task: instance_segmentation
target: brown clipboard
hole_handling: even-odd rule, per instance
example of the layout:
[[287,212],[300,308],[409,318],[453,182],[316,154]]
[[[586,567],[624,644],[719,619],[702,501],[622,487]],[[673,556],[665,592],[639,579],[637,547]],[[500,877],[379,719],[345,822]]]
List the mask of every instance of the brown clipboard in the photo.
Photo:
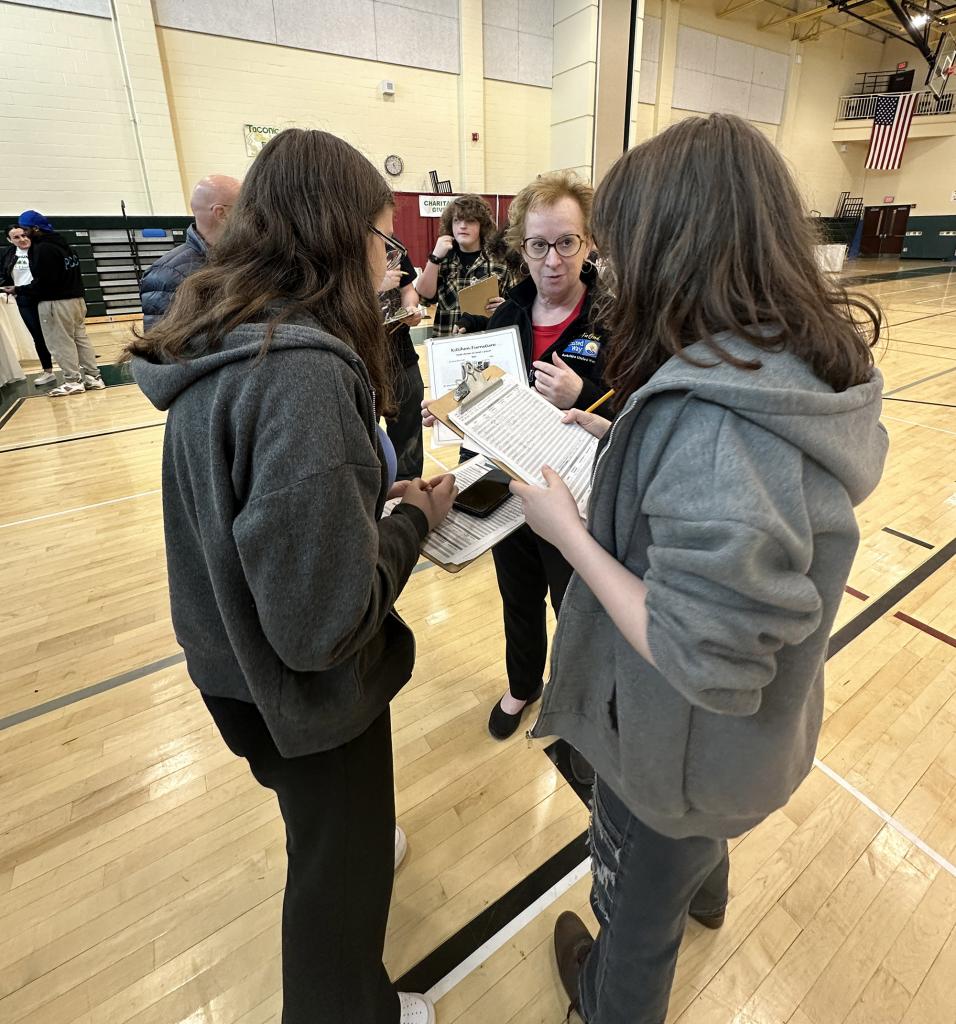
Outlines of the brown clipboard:
[[498,278],[492,275],[462,289],[458,292],[458,303],[461,312],[477,316],[489,317],[486,307],[488,301],[499,296]]

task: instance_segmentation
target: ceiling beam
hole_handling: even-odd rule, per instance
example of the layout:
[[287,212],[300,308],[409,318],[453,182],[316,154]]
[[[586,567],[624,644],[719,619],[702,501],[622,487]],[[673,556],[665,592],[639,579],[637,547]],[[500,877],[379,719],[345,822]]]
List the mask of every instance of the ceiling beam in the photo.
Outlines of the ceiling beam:
[[717,13],[717,18],[725,18],[741,11],[749,9],[762,3],[767,2],[767,0],[742,0],[742,2],[728,4],[725,8]]

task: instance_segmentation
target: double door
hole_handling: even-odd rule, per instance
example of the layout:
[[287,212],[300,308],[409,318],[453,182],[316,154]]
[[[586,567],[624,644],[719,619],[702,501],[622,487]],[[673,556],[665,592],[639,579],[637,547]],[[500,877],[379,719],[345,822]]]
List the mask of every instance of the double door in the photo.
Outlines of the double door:
[[863,225],[860,247],[860,257],[900,256],[903,249],[910,208],[909,204],[896,206],[869,206],[864,208]]

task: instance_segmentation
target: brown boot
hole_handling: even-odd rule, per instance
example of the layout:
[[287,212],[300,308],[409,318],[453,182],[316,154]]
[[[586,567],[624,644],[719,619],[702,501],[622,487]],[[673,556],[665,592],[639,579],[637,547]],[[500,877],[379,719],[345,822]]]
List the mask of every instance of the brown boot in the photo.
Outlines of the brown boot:
[[579,978],[581,969],[595,942],[583,922],[576,914],[566,911],[559,915],[555,925],[554,936],[555,953],[560,979],[570,1001],[570,1009],[579,1011]]
[[689,916],[708,929],[715,930],[721,928],[725,920],[725,911],[720,911],[715,914],[704,915],[696,913],[691,909]]

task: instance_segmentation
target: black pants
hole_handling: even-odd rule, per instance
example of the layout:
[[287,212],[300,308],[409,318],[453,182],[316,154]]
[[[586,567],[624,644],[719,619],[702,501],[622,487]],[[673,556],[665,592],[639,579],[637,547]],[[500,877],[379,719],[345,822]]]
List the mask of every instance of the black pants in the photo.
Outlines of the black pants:
[[44,372],[51,372],[53,364],[51,355],[46,345],[42,330],[37,304],[17,295],[17,303],[20,314],[33,340],[38,357]]
[[424,386],[418,362],[404,368],[396,384],[396,399],[399,405],[397,418],[386,422],[386,431],[396,451],[398,467],[397,480],[407,480],[422,477],[424,463],[421,402],[424,396]]
[[382,962],[394,870],[394,839],[395,817],[390,715],[387,709],[359,738],[330,751],[286,760],[279,753],[257,708],[248,702],[205,696],[205,701],[228,747],[247,761],[258,783],[276,792],[286,830],[288,865],[282,924],[283,1024],[397,1024],[400,1014],[399,999]]
[[579,981],[580,1016],[589,1024],[664,1024],[680,946],[690,909],[704,915],[718,914],[728,903],[729,856],[726,840],[703,837],[673,839],[657,833],[637,819],[610,788],[598,778],[594,788],[590,840],[593,881],[590,901],[601,930],[584,964]]
[[555,614],[559,614],[562,601],[573,570],[557,548],[538,537],[529,527],[524,525],[492,549],[499,589],[502,598],[506,648],[506,667],[511,695],[518,700],[528,700],[542,683],[547,660],[546,599],[549,593]]

